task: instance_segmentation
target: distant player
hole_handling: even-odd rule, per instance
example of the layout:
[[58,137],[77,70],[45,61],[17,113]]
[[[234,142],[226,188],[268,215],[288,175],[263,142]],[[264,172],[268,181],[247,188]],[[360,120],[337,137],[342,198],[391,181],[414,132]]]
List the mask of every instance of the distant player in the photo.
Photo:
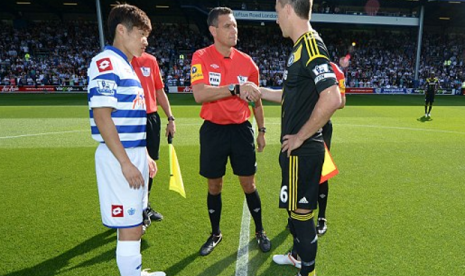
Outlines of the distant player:
[[[326,233],[327,229],[326,211],[328,198],[329,189],[328,180],[319,185],[318,210],[317,233],[320,237]],[[346,102],[345,91],[345,77],[343,71],[335,63],[331,62],[332,67],[337,79],[342,101],[339,109],[344,108]],[[333,129],[331,120],[329,120],[327,124],[324,125],[323,130],[323,138],[328,149],[330,151],[332,134]]]
[[[176,130],[175,124],[170,105],[169,100],[164,90],[164,86],[156,57],[150,54],[144,52],[141,57],[134,57],[131,62],[144,90],[144,94],[147,114],[147,149],[150,156],[155,161],[159,159],[160,136],[161,128],[161,124],[160,117],[157,111],[157,101],[162,108],[167,118],[168,122],[165,135],[171,134],[173,138]],[[163,216],[158,212],[154,210],[149,201],[146,215],[149,220],[144,222],[146,228],[150,225],[150,221],[159,221],[163,219]],[[149,198],[152,187],[153,178],[149,178],[148,188]]]
[[134,6],[126,4],[119,4],[112,8],[107,21],[110,39],[113,43],[92,59],[88,72],[89,81],[88,94],[92,137],[100,143],[95,154],[95,163],[101,214],[103,224],[107,227],[117,229],[116,262],[121,276],[166,276],[164,272],[153,272],[141,271],[142,262],[141,249],[141,243],[143,212],[147,205],[147,188],[148,176],[153,177],[155,173],[155,162],[148,156],[146,146],[146,110],[143,90],[140,82],[130,63],[134,56],[141,56],[148,44],[147,39],[152,28],[150,20],[143,11]]
[[[431,117],[431,112],[434,101],[435,95],[437,92],[439,88],[439,82],[438,78],[435,77],[435,73],[432,71],[430,74],[430,78],[426,78],[425,91],[425,118]],[[429,104],[429,109],[428,107]]]

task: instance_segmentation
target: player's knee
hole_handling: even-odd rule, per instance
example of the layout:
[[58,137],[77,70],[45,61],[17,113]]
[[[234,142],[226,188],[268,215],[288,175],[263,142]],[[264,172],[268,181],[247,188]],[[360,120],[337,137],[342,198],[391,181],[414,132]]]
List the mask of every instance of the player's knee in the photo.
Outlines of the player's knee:
[[254,192],[255,192],[256,188],[253,175],[250,177],[239,177],[241,186],[242,186],[243,190],[246,194],[250,194]]
[[223,184],[222,179],[223,178],[218,178],[214,179],[208,179],[208,190],[211,195],[218,195],[220,192],[221,194]]

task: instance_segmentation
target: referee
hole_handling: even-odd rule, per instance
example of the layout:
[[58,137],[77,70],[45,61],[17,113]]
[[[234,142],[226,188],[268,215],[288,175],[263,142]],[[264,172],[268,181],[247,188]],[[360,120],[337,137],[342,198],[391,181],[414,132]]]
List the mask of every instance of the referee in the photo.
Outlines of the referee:
[[[254,136],[254,130],[249,120],[251,113],[247,101],[238,96],[257,88],[259,81],[259,69],[250,56],[233,48],[237,43],[237,23],[230,8],[218,7],[211,10],[208,16],[207,23],[214,40],[214,45],[195,51],[192,59],[191,78],[193,92],[196,102],[202,103],[200,115],[204,122],[200,130],[200,174],[207,179],[208,185],[207,206],[212,230],[211,234],[200,250],[200,255],[204,256],[210,254],[213,250],[222,240],[222,234],[220,230],[220,223],[222,204],[222,199],[221,195],[226,166],[229,157],[233,172],[238,177],[246,198],[249,210],[255,222],[256,237],[260,249],[264,252],[268,252],[271,247],[271,243],[263,228],[261,201],[255,185],[256,159]],[[248,100],[255,101],[253,110],[258,127],[257,145],[259,153],[265,146],[265,138],[264,115],[261,101],[255,92],[255,96],[250,96]]]

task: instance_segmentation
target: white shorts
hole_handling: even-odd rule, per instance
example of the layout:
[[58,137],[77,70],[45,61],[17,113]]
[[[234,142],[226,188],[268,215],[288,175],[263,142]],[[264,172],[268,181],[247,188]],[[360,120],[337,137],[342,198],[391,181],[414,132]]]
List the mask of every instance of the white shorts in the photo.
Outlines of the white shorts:
[[131,161],[141,172],[145,181],[145,185],[139,189],[132,189],[123,174],[119,163],[107,146],[104,144],[100,144],[97,149],[95,154],[96,172],[102,221],[105,226],[111,228],[130,228],[138,226],[142,224],[143,218],[142,212],[147,208],[148,198],[148,182],[149,172],[146,149],[145,147],[129,148],[125,149],[128,156]]

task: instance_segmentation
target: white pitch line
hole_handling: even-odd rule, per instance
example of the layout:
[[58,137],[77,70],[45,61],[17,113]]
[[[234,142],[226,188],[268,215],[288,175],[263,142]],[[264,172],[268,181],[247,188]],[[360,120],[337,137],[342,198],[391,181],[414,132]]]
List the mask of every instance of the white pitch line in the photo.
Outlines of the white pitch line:
[[419,128],[401,127],[389,126],[369,125],[349,124],[341,124],[339,123],[335,125],[338,126],[342,126],[359,127],[374,128],[387,129],[406,130],[416,131],[435,132],[441,133],[456,134],[465,134],[465,132],[457,131],[446,130],[432,129]]
[[237,255],[236,268],[235,276],[248,276],[248,261],[249,257],[248,250],[249,239],[250,227],[250,214],[247,203],[246,199],[244,199],[242,216],[241,227],[239,246]]
[[[241,224],[241,228],[239,244],[236,263],[236,269],[235,276],[248,276],[248,265],[249,255],[248,253],[249,249],[248,247],[250,235],[250,217],[251,217],[246,199],[244,198]],[[256,125],[255,117],[253,117],[252,126]]]
[[27,134],[11,136],[6,136],[0,137],[0,139],[11,139],[16,138],[31,137],[38,136],[51,135],[64,134],[69,133],[73,133],[87,131],[89,130],[73,130],[71,131],[51,132],[43,133]]

